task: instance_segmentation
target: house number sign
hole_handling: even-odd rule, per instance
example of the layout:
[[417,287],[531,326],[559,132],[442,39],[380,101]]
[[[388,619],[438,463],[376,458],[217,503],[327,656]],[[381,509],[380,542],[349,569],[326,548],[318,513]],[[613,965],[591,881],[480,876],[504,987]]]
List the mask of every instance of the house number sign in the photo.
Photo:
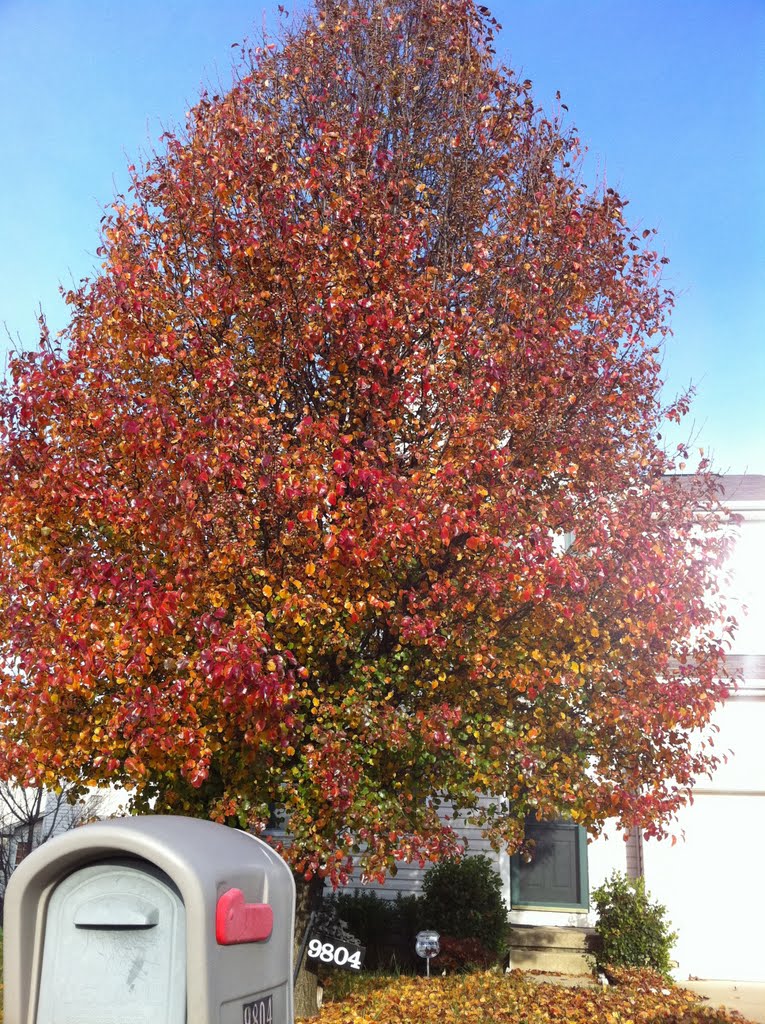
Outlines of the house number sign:
[[338,940],[328,936],[323,935],[310,938],[306,954],[308,958],[326,965],[352,971],[361,971],[366,948],[343,940]]

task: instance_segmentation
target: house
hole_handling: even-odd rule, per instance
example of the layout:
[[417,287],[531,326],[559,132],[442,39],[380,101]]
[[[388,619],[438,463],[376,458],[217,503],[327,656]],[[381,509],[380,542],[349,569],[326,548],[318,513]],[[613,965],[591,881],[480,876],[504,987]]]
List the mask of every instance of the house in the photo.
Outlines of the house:
[[[765,839],[765,588],[762,577],[765,566],[765,476],[721,476],[724,502],[743,519],[730,567],[733,573],[731,610],[741,623],[730,658],[731,667],[742,672],[742,685],[719,709],[714,723],[719,729],[715,744],[721,752],[733,751],[712,779],[695,789],[693,804],[684,808],[675,831],[682,830],[678,842],[647,840],[637,833],[626,836],[612,829],[589,843],[583,828],[567,821],[528,825],[537,846],[533,863],[492,851],[477,829],[462,829],[469,853],[485,853],[495,859],[503,881],[511,928],[511,966],[567,971],[587,969],[583,954],[595,917],[588,895],[617,869],[631,877],[644,877],[651,897],[666,906],[668,920],[679,935],[673,954],[677,963],[676,976],[765,982],[762,929],[765,918],[765,875],[762,864]],[[379,894],[391,899],[399,892],[416,892],[421,888],[423,872],[415,865],[401,863],[396,877],[386,882]]]
[[6,781],[0,783],[0,906],[9,879],[14,870],[30,852],[54,837],[97,818],[107,817],[119,812],[125,796],[116,790],[96,789],[86,798],[70,802],[66,786],[57,792],[48,788],[22,787]]
[[765,982],[765,942],[762,931],[765,920],[765,873],[762,866],[765,847],[765,538],[765,476],[728,476],[721,478],[726,504],[743,518],[730,566],[732,571],[733,611],[740,623],[729,658],[732,666],[742,674],[740,687],[718,711],[715,722],[720,731],[714,742],[721,752],[732,752],[713,777],[695,788],[693,805],[684,808],[679,821],[684,837],[675,844],[646,841],[642,847],[643,872],[650,893],[667,907],[668,915],[679,935],[673,955],[678,962],[677,977]]

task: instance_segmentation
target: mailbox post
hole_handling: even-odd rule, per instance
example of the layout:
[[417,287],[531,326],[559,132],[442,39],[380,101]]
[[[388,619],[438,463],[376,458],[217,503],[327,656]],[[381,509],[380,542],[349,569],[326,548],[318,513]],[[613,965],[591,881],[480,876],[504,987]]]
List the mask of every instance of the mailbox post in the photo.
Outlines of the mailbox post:
[[101,822],[68,832],[32,852],[12,875],[5,898],[5,1024],[293,1024],[292,973],[295,891],[291,870],[273,850],[255,837],[211,822],[171,816],[146,816]]

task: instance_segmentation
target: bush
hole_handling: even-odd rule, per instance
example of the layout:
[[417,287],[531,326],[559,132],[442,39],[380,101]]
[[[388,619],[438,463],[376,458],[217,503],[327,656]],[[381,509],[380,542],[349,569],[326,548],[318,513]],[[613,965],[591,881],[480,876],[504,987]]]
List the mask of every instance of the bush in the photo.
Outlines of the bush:
[[397,932],[405,946],[410,951],[414,949],[416,934],[427,927],[424,914],[424,900],[416,895],[403,895],[399,893],[396,898],[395,905]]
[[449,962],[438,960],[441,969],[465,969],[493,964],[503,950],[506,936],[507,910],[501,894],[502,882],[491,861],[486,856],[475,856],[458,862],[447,861],[430,868],[423,879],[423,896],[398,894],[395,901],[380,898],[374,891],[358,891],[325,898],[325,904],[331,904],[333,913],[366,949],[365,967],[371,970],[417,970],[422,964],[415,951],[415,938],[418,931],[431,928],[439,931]]
[[505,946],[507,926],[507,910],[502,894],[502,883],[498,873],[489,858],[480,855],[467,857],[460,861],[444,861],[429,869],[423,881],[422,914],[423,927],[436,929],[443,935],[456,939],[478,939],[485,950],[495,958],[501,954]]
[[337,899],[332,897],[323,899],[315,915],[311,931],[315,933],[320,933],[333,938],[338,942],[350,942],[356,944],[360,943],[359,937],[350,927],[340,912]]
[[677,937],[666,920],[666,908],[658,903],[651,903],[642,878],[633,880],[615,871],[604,884],[592,892],[591,898],[598,912],[597,932],[600,939],[600,946],[596,958],[599,966],[650,968],[668,978],[671,966],[670,951]]
[[440,950],[437,956],[433,958],[432,969],[436,971],[446,971],[451,973],[457,971],[470,971],[478,969],[485,969],[493,965],[496,960],[496,954],[488,950],[478,938],[454,938],[448,935],[440,935]]
[[335,905],[337,914],[366,950],[364,964],[367,970],[397,970],[414,968],[414,939],[410,941],[402,926],[399,900],[393,901],[378,897],[374,891],[339,894],[331,899]]
[[396,905],[391,901],[377,897],[375,892],[354,891],[356,892],[340,894],[331,898],[336,907],[337,913],[362,945],[369,946],[391,935],[396,929],[397,922]]

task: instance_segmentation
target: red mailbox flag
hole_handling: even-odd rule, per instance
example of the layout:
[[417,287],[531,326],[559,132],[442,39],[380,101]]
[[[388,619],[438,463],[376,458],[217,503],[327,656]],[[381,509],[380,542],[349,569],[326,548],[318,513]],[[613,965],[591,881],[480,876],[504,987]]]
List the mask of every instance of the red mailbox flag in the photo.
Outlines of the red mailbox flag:
[[240,889],[233,888],[226,891],[218,900],[216,908],[216,937],[218,944],[225,945],[263,941],[271,936],[273,928],[273,909],[267,904],[247,904]]

